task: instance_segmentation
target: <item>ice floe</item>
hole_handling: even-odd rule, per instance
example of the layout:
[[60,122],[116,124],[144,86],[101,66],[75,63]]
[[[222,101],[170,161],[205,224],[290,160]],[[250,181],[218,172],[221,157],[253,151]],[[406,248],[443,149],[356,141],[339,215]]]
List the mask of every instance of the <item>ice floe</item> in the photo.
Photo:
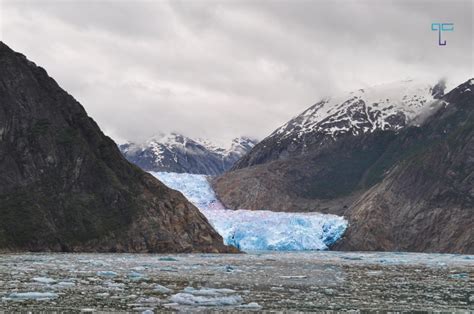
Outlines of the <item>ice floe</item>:
[[153,290],[156,292],[165,294],[168,293],[172,292],[172,290],[164,286],[158,284],[156,285],[155,285]]
[[31,279],[33,280],[33,281],[45,284],[51,284],[56,282],[56,280],[51,278],[45,277],[35,277]]
[[47,300],[54,299],[58,297],[58,294],[49,292],[17,292],[7,295],[9,296],[3,299],[9,300],[7,299],[14,300]]
[[240,305],[244,302],[240,295],[236,295],[234,290],[230,289],[219,289],[207,288],[195,289],[191,287],[186,287],[183,291],[174,295],[170,297],[170,301],[181,305],[198,306],[233,306]]
[[97,274],[98,276],[105,277],[116,277],[118,274],[116,272],[112,271],[98,271]]

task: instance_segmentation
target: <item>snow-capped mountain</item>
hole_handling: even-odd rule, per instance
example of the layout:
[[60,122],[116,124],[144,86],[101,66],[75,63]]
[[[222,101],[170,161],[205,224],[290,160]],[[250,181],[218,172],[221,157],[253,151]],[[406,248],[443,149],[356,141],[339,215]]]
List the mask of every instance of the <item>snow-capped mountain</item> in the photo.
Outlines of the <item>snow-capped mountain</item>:
[[471,254],[474,250],[473,240],[474,176],[474,80],[470,79],[441,97],[444,83],[431,87],[416,84],[412,81],[376,87],[320,102],[276,131],[260,143],[236,164],[237,171],[229,171],[211,180],[212,187],[221,203],[227,208],[295,212],[313,211],[340,215],[348,218],[348,230],[334,248],[350,250],[453,252]]
[[397,131],[410,124],[418,124],[421,117],[434,108],[435,100],[443,96],[445,87],[444,80],[432,85],[418,82],[413,80],[408,80],[388,84],[384,84],[347,93],[334,97],[329,97],[321,100],[276,130],[254,148],[250,154],[236,164],[238,168],[257,164],[276,159],[284,159],[289,156],[304,153],[310,150],[315,146],[320,146],[336,141],[339,137],[350,135],[355,136],[382,130]]
[[227,170],[240,158],[256,145],[256,141],[246,137],[237,138],[233,140],[228,147],[222,147],[204,139],[194,139],[175,133],[160,134],[151,138],[143,143],[129,143],[120,145],[120,149],[126,158],[146,171],[161,171],[198,174],[215,175],[219,174]]

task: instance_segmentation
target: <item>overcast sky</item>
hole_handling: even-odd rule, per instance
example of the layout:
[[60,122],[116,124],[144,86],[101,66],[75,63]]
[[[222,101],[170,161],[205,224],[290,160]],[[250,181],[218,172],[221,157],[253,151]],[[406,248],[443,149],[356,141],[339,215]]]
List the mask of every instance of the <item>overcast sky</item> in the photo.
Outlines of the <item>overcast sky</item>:
[[[120,142],[126,140],[139,141],[161,132],[177,131],[193,137],[206,137],[221,142],[240,135],[262,138],[322,97],[381,83],[413,78],[435,82],[438,78],[447,77],[449,88],[473,76],[473,0],[425,1],[289,1],[148,1],[26,1],[0,0],[0,39],[44,68],[66,90],[80,102],[108,135]],[[450,22],[455,24],[455,31],[443,34],[448,43],[445,47],[438,46],[438,33],[430,30],[432,22]]]

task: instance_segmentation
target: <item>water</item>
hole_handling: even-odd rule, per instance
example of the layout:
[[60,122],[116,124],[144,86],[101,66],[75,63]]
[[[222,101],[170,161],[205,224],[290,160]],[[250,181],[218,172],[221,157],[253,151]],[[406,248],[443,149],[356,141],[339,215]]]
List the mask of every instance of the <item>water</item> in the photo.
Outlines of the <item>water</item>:
[[180,255],[140,254],[0,254],[0,306],[2,310],[130,311],[150,313],[165,310],[176,310],[186,312],[212,309],[249,311],[256,310],[297,310],[306,311],[329,310],[437,310],[441,311],[464,310],[474,310],[474,256],[439,254],[317,252],[252,252],[248,254],[227,255],[223,254],[184,254]]

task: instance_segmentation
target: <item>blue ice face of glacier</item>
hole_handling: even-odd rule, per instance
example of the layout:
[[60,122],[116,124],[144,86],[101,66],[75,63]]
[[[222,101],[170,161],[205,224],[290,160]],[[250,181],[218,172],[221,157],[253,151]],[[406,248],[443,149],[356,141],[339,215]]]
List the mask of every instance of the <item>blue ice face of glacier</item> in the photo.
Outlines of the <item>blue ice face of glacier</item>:
[[157,172],[149,172],[169,187],[175,190],[182,192],[187,199],[200,209],[207,209],[212,208],[219,209],[225,209],[217,199],[216,195],[208,181],[207,176],[183,173]]
[[150,172],[169,187],[183,193],[206,217],[216,230],[223,238],[226,244],[233,245],[244,251],[263,250],[291,251],[298,250],[325,250],[343,235],[347,227],[347,221],[342,217],[317,213],[296,213],[243,210],[228,210],[220,203],[208,181],[206,176],[202,175],[180,173]]

